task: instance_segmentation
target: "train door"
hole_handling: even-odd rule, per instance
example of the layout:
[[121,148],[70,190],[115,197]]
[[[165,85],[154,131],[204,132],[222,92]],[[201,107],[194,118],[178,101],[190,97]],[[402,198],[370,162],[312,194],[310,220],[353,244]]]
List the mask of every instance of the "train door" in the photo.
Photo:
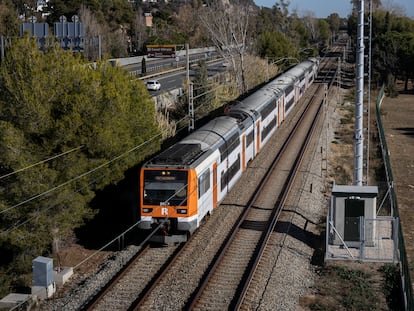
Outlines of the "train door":
[[257,148],[257,153],[261,152],[260,151],[260,146],[261,148],[260,143],[261,143],[260,138],[260,120],[258,120],[256,124],[257,131],[256,136],[257,141],[256,142],[257,146],[256,150]]
[[217,207],[218,199],[217,179],[217,162],[213,163],[213,208]]
[[244,133],[242,136],[242,172],[244,172],[246,168],[246,136]]
[[296,104],[299,100],[301,96],[300,95],[301,90],[300,89],[300,81],[298,80],[297,79],[294,83],[294,105],[296,105]]
[[281,121],[281,110],[280,99],[278,99],[277,104],[277,125],[279,128]]

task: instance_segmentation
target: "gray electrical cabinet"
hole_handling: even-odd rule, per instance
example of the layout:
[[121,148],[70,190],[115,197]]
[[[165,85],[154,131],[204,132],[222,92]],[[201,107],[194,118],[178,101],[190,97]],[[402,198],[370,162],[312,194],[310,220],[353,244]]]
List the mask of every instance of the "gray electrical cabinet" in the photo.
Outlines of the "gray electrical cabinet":
[[32,261],[33,277],[33,286],[47,287],[53,283],[53,277],[54,279],[53,270],[53,259],[45,257],[39,256]]
[[378,195],[378,186],[348,186],[334,185],[332,191],[330,216],[333,222],[336,232],[333,239],[333,245],[343,245],[344,243],[349,247],[359,247],[363,241],[366,246],[374,246],[376,238],[376,226],[374,221],[376,218],[376,199]]

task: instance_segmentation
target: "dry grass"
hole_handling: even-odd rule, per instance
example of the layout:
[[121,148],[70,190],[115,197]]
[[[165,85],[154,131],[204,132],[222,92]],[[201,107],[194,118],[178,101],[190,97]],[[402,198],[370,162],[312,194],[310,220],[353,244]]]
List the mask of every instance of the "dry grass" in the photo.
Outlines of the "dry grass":
[[352,183],[353,169],[353,145],[354,111],[352,105],[349,101],[345,101],[343,104],[339,104],[335,109],[336,116],[340,120],[335,128],[334,139],[330,145],[330,155],[328,160],[331,168],[330,173],[330,182],[334,182],[337,184],[348,184]]
[[[329,261],[318,270],[318,276],[310,293],[300,299],[299,303],[303,310],[401,310],[398,290],[399,272],[396,265],[385,265],[381,263],[364,263],[352,261]],[[334,181],[338,184],[352,184],[353,168],[353,148],[354,114],[352,94],[344,99],[344,103],[335,104],[336,110],[333,117],[338,118],[335,127],[334,137],[330,144],[329,165],[329,183]],[[370,150],[370,172],[370,185],[376,184],[381,181],[374,178],[378,176],[378,171],[382,171],[382,160],[378,155],[375,147],[378,142],[373,116],[372,118],[371,131],[373,139]]]

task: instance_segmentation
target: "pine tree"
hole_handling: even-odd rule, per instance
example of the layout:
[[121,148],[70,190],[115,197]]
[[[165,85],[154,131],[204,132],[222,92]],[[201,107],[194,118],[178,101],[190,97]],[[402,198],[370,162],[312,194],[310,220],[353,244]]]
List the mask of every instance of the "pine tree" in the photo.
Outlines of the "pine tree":
[[[52,47],[46,51],[40,51],[35,41],[26,37],[13,43],[0,67],[0,177],[0,250],[6,254],[1,264],[12,263],[21,270],[12,272],[19,273],[30,270],[32,259],[53,250],[57,251],[60,243],[71,237],[74,229],[80,226],[94,214],[88,205],[97,190],[121,180],[125,171],[159,148],[159,138],[149,147],[137,149],[133,152],[125,153],[159,133],[155,117],[155,107],[143,83],[130,77],[122,68],[112,66],[107,62],[101,62],[94,68],[83,62],[80,57],[57,47]],[[40,164],[16,173],[12,173],[40,162]],[[44,160],[66,152],[68,153],[48,161]]]

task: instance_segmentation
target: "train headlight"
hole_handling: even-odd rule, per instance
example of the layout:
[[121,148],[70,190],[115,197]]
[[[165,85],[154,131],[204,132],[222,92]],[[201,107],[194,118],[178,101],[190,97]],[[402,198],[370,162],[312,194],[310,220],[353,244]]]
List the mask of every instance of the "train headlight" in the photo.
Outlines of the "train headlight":
[[187,209],[177,209],[177,213],[180,214],[187,214]]
[[154,210],[152,208],[143,208],[143,213],[150,213]]

